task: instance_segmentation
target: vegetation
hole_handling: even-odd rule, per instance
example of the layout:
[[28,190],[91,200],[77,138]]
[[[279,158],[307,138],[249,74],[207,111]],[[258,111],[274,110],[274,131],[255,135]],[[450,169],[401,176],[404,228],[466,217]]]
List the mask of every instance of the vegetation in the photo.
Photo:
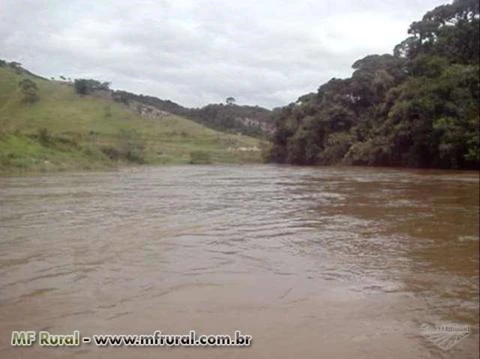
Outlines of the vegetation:
[[35,82],[27,78],[25,78],[19,82],[19,86],[22,92],[23,96],[23,101],[27,103],[33,103],[39,100],[38,92],[38,88]]
[[354,73],[347,79],[333,79],[319,88],[317,92],[305,95],[275,114],[276,126],[270,158],[274,162],[306,165],[343,163],[361,165],[402,166],[448,168],[478,168],[480,163],[479,132],[480,107],[479,60],[479,4],[477,0],[455,0],[452,4],[440,6],[426,13],[422,20],[412,23],[409,30],[410,37],[395,47],[392,55],[370,55],[353,63]]
[[214,129],[221,131],[233,133],[239,133],[260,138],[264,138],[268,135],[270,127],[274,126],[271,117],[271,111],[257,106],[241,106],[235,105],[235,101],[232,97],[226,104],[210,104],[198,109],[190,109],[186,111],[185,116],[197,122]]
[[257,106],[243,106],[235,105],[235,98],[229,96],[226,100],[226,104],[210,104],[201,108],[185,108],[176,103],[169,100],[163,100],[150,96],[138,95],[124,91],[114,91],[113,98],[118,102],[128,104],[134,102],[154,107],[159,110],[185,117],[210,128],[229,133],[239,133],[260,138],[264,138],[268,136],[273,129],[273,121],[271,111]]
[[[90,79],[76,79],[74,82],[74,88],[76,92],[77,93],[82,95],[91,94],[99,90],[109,90],[110,83],[108,82],[104,82],[102,83],[96,80]],[[65,78],[61,76],[62,79],[65,80]]]
[[190,153],[190,164],[209,164],[211,163],[211,159],[209,154],[207,152],[201,151],[194,151]]
[[[258,140],[241,135],[220,133],[179,116],[171,115],[160,118],[145,118],[122,103],[106,98],[101,98],[91,95],[99,87],[105,87],[102,83],[87,80],[86,87],[63,82],[47,80],[30,73],[18,64],[12,66],[5,61],[0,61],[0,173],[16,173],[26,171],[43,171],[73,169],[89,169],[104,168],[130,164],[185,164],[198,161],[197,152],[205,153],[199,157],[207,158],[212,163],[224,163],[261,162],[261,152],[241,152],[234,149],[243,147],[252,148],[260,145]],[[29,94],[30,89],[34,89],[38,96],[34,102],[25,100],[25,94]]]

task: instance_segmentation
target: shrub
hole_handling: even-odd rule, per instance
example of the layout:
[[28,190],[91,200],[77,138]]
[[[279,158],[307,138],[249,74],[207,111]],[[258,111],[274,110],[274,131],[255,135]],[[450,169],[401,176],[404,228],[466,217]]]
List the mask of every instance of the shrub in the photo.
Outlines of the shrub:
[[40,128],[37,133],[37,137],[39,141],[42,145],[46,146],[50,144],[52,140],[52,137],[48,130],[49,129],[44,128]]
[[190,152],[190,159],[189,163],[192,164],[208,164],[212,163],[211,160],[209,153],[202,151],[194,151]]
[[145,163],[144,156],[144,143],[139,134],[135,130],[130,131],[122,130],[119,136],[119,143],[117,147],[109,146],[102,147],[101,150],[106,156],[112,160],[126,160],[130,162],[141,163]]
[[109,159],[114,160],[118,160],[122,157],[121,154],[119,150],[115,148],[110,146],[105,146],[107,147],[102,147],[101,150]]
[[23,79],[18,84],[22,92],[23,96],[23,101],[29,103],[33,103],[39,100],[38,92],[38,88],[35,82],[29,79]]
[[120,133],[120,152],[125,159],[131,162],[144,163],[144,153],[145,145],[143,140],[138,132],[134,130],[126,131],[128,130],[122,130]]
[[24,91],[23,92],[23,101],[27,103],[31,104],[39,100],[39,96],[37,90],[32,88],[31,88]]

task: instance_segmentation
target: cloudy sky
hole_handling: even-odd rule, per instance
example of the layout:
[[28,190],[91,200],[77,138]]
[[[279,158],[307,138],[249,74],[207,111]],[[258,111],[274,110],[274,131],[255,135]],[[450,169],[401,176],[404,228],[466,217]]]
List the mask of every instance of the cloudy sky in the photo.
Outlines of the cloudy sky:
[[269,108],[288,104],[303,94],[314,91],[323,83],[333,77],[345,77],[351,75],[351,64],[357,59],[373,53],[391,53],[394,46],[406,37],[409,24],[434,7],[450,1],[446,0],[246,0],[239,1],[213,0],[0,0],[0,58],[22,63],[25,68],[47,77],[63,75],[74,78],[86,77],[112,82],[112,87],[172,100],[186,106],[196,107],[224,101],[227,96],[234,96],[239,104],[255,104]]

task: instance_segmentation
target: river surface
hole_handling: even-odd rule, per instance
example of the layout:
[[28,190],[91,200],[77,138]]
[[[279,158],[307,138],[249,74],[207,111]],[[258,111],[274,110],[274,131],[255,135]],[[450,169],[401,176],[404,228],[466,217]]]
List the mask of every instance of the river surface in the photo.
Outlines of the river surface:
[[[0,178],[0,358],[316,358],[478,358],[479,272],[479,173],[358,168],[311,168],[251,165],[245,166],[185,166],[132,168],[110,172],[66,173],[37,176]],[[253,336],[253,344],[247,348],[102,348],[84,344],[77,348],[10,347],[12,330],[46,330],[57,335],[79,330],[81,335],[106,334],[147,334],[158,330],[170,334],[187,334],[193,328],[200,334],[233,334],[236,329]],[[439,349],[424,329],[442,326],[469,326],[469,335],[448,350]]]

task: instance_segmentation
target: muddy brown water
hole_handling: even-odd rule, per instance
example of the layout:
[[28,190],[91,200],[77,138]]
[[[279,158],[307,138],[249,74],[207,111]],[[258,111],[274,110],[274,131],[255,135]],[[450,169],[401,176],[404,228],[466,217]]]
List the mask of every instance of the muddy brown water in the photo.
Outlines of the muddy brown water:
[[[69,173],[37,176],[0,178],[0,358],[363,358],[478,358],[479,200],[479,173],[358,168],[305,168],[257,165],[253,166],[200,166],[146,167],[109,172]],[[232,334],[237,329],[254,337],[250,348],[99,348],[91,344],[73,348],[13,348],[10,344],[12,330],[44,330],[63,335],[78,329],[82,335],[105,334],[146,334],[158,330],[170,334],[185,334],[192,328],[200,334]],[[448,350],[442,350],[424,336],[422,325],[438,326],[447,324],[469,326],[471,334]]]

